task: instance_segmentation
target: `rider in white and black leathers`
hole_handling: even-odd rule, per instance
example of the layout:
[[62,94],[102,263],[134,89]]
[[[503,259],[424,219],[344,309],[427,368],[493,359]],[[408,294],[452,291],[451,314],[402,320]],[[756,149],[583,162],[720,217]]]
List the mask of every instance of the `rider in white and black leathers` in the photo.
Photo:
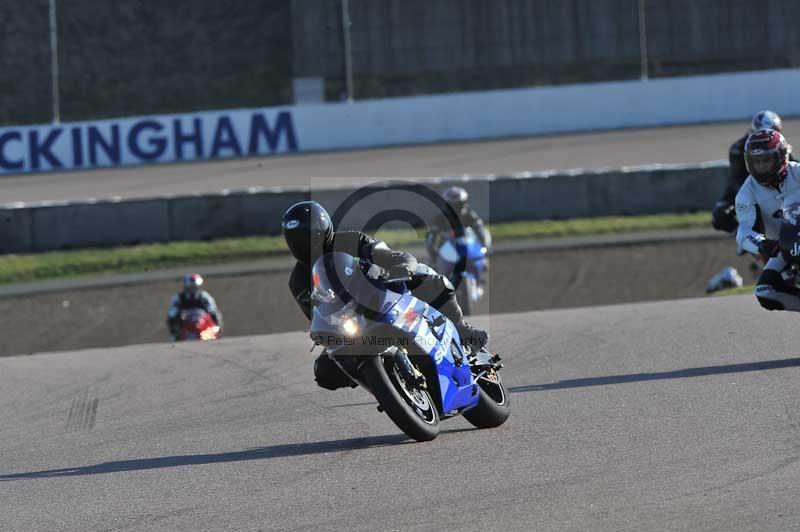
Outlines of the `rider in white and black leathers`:
[[[454,323],[463,344],[479,349],[488,341],[488,333],[464,322],[462,311],[455,297],[455,291],[449,280],[428,267],[418,264],[416,258],[407,253],[391,250],[386,244],[358,231],[334,231],[332,222],[327,212],[318,202],[304,201],[291,206],[283,216],[282,223],[283,234],[290,251],[297,261],[289,279],[289,289],[307,318],[312,319],[312,304],[310,296],[313,288],[312,267],[317,258],[328,252],[340,251],[361,259],[371,265],[366,275],[375,279],[385,279],[414,276],[414,281],[410,287],[415,297],[432,305]],[[314,371],[318,385],[331,390],[342,387],[355,385],[324,352],[315,360]]]
[[[755,131],[763,129],[770,129],[781,132],[782,128],[782,120],[778,114],[768,110],[763,110],[754,115],[747,133],[732,144],[729,149],[729,177],[728,182],[721,198],[717,201],[712,210],[712,225],[717,231],[736,232],[738,223],[734,205],[736,195],[746,179],[749,175],[744,158],[744,149],[747,138]],[[791,146],[787,145],[790,160],[794,160],[792,153]]]
[[785,310],[800,311],[800,299],[796,289],[787,285],[781,275],[787,265],[780,253],[778,241],[782,219],[782,206],[800,202],[800,163],[789,161],[786,140],[779,132],[769,129],[755,131],[747,140],[744,151],[746,165],[750,174],[736,196],[736,212],[739,223],[737,234],[737,243],[740,249],[758,256],[766,265],[757,282],[755,294],[760,304],[768,310]]

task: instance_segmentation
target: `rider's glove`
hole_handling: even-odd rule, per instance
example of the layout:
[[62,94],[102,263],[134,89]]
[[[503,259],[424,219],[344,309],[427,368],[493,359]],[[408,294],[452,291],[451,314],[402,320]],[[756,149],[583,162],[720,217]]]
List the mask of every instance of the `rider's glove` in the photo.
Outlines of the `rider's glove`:
[[387,270],[378,265],[374,264],[370,264],[366,269],[365,274],[369,279],[382,281],[390,278]]
[[388,279],[403,279],[412,276],[412,273],[405,264],[392,265],[388,270]]
[[779,253],[780,249],[779,242],[775,240],[769,239],[763,239],[758,245],[759,257],[765,262],[770,258],[775,256]]

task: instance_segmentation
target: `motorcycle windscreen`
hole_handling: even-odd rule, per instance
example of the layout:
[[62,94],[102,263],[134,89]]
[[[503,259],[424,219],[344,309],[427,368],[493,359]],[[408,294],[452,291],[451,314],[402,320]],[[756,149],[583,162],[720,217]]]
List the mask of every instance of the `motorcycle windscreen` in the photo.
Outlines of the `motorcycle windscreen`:
[[382,282],[370,279],[363,272],[359,259],[348,254],[340,252],[333,252],[322,256],[317,260],[312,269],[313,285],[312,299],[315,303],[315,312],[322,316],[329,316],[339,311],[346,305],[351,304],[358,309],[358,312],[369,319],[376,320],[390,311],[402,297],[404,289],[397,291],[389,288]]
[[444,241],[438,251],[440,259],[447,263],[455,264],[459,261],[461,257],[456,245],[456,240],[452,239],[449,239]]
[[483,258],[486,253],[486,249],[477,238],[471,229],[468,229],[462,237],[448,239],[443,242],[439,250],[439,254],[440,258],[447,262],[455,264],[464,258],[471,260],[475,260]]

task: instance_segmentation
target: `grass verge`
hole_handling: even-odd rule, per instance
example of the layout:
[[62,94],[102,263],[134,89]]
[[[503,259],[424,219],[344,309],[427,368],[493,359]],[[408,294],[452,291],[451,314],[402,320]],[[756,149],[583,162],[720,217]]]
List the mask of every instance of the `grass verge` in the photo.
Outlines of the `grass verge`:
[[[0,256],[0,284],[4,284],[110,273],[129,273],[183,266],[252,260],[286,253],[285,241],[279,236],[226,239],[203,242],[176,242],[101,249],[94,249]],[[496,224],[489,226],[495,240],[553,238],[709,227],[710,214],[705,212],[686,214],[667,214],[644,216],[620,216],[552,221],[530,221]],[[381,231],[377,236],[393,247],[402,247],[421,242],[424,235],[413,230]]]

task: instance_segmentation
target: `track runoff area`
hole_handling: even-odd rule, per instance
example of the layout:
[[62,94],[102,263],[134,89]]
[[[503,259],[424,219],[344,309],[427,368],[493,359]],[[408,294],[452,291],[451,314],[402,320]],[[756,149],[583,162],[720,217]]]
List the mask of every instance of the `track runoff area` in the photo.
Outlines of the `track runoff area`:
[[[160,344],[0,358],[0,498],[0,529],[106,530],[115,527],[169,530],[456,530],[486,528],[513,530],[788,530],[800,523],[795,489],[800,479],[800,394],[796,385],[800,376],[793,314],[763,312],[749,295],[480,316],[475,321],[493,332],[492,349],[502,354],[508,369],[503,374],[512,396],[512,418],[497,430],[476,430],[459,418],[444,423],[445,432],[431,444],[411,444],[376,407],[370,395],[360,390],[322,391],[312,382],[309,340],[304,332],[236,338],[201,344]],[[736,133],[720,141],[723,152]]]

